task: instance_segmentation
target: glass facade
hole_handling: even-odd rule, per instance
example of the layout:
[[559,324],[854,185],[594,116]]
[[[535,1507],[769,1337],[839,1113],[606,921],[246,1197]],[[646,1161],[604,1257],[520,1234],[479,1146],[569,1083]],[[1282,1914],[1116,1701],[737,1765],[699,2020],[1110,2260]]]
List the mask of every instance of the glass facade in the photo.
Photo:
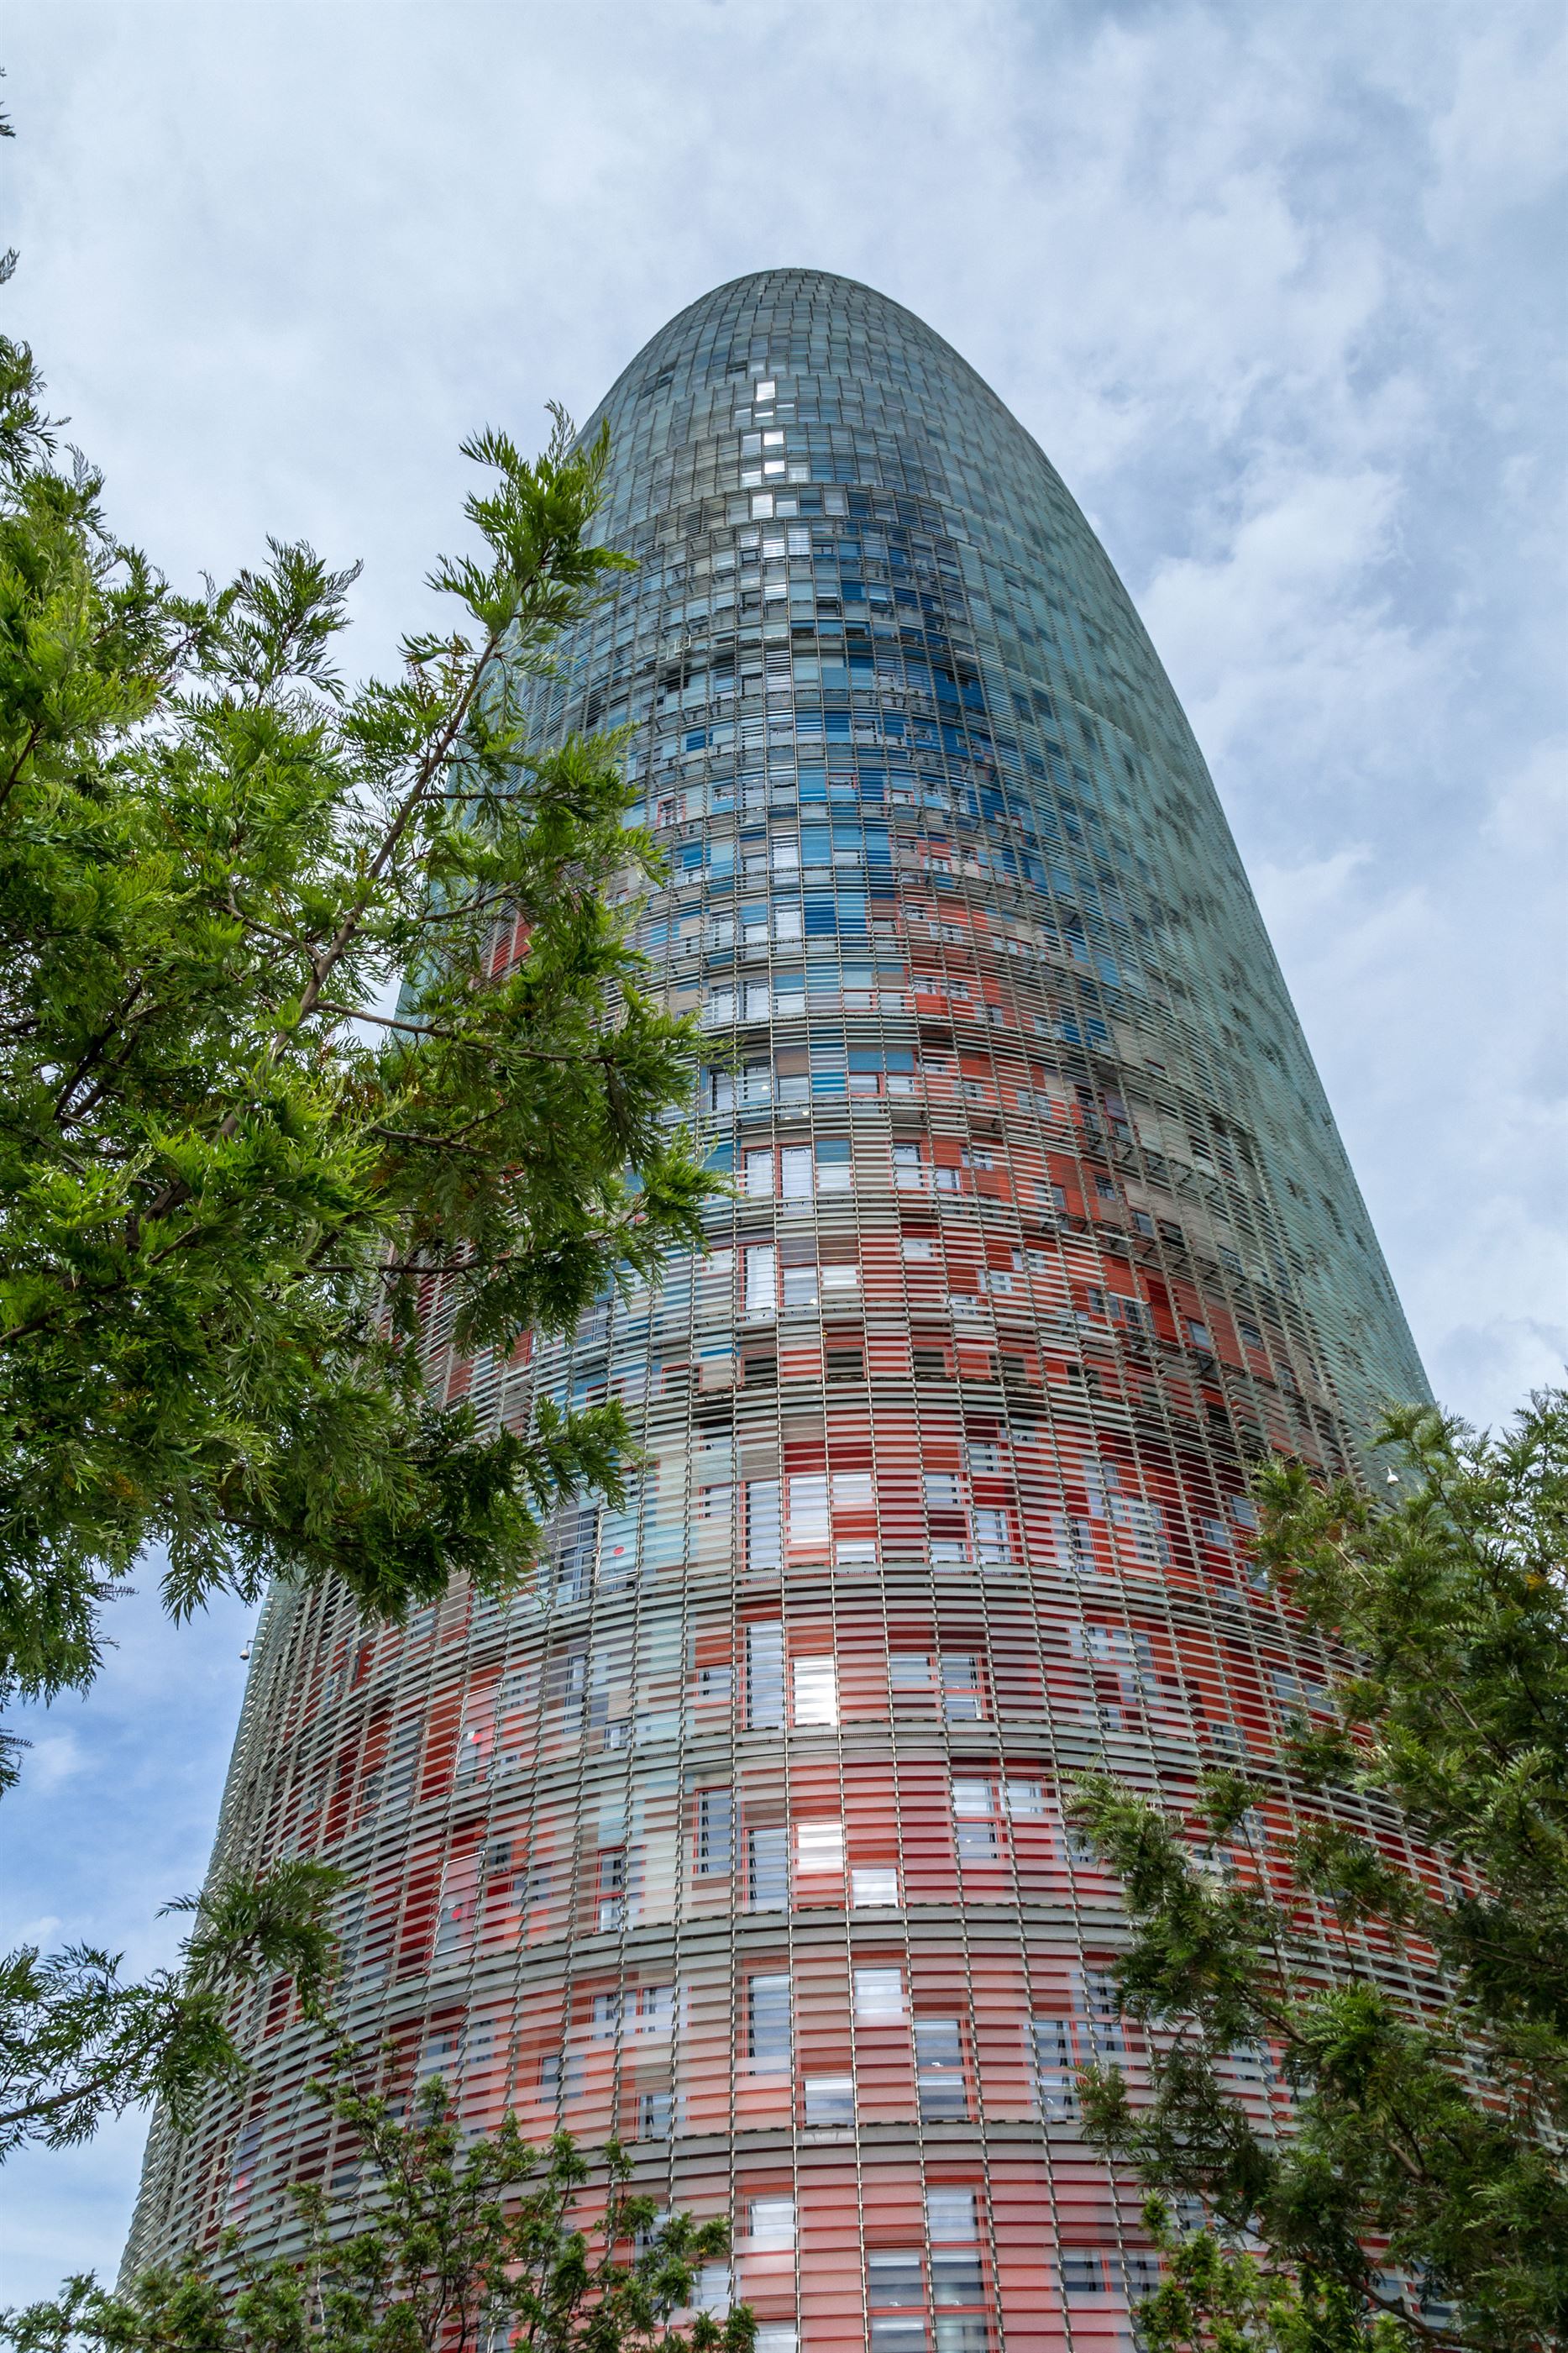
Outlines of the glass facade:
[[[603,533],[640,560],[539,695],[540,733],[630,723],[632,771],[670,872],[637,920],[656,979],[713,1041],[697,1110],[706,1147],[736,1187],[710,1214],[709,1252],[584,1318],[571,1343],[458,1362],[435,1299],[426,1335],[437,1382],[506,1419],[539,1397],[626,1399],[648,1458],[628,1506],[564,1516],[534,1591],[503,1610],[458,1591],[400,1631],[356,1623],[340,1597],[274,1595],[260,1633],[218,1840],[226,1862],[319,1852],[350,1871],[345,2006],[397,2084],[439,2070],[470,2124],[624,2137],[661,2193],[733,2221],[733,2261],[703,2279],[704,2302],[751,2301],[765,2353],[1022,2353],[1128,2343],[1128,2306],[1150,2283],[1137,2203],[1079,2140],[1074,2071],[1095,2053],[1143,2063],[1107,1991],[1120,1930],[1113,1890],[1062,1816],[1063,1785],[1095,1763],[1181,1800],[1205,1759],[1268,1764],[1281,1721],[1321,1692],[1324,1663],[1247,1573],[1246,1461],[1274,1446],[1338,1470],[1377,1400],[1426,1394],[1422,1372],[1200,754],[1124,590],[1041,451],[959,357],[908,311],[849,280],[781,270],[719,289],[659,332],[607,397],[614,464]],[[303,2172],[356,2195],[358,2168],[305,2092],[310,2053],[280,1988],[255,1999],[252,2078],[179,2144],[155,2126],[132,2247],[142,2259],[238,2228],[268,2242],[287,2228],[280,2186]],[[1237,1867],[1261,1869],[1293,1794],[1278,1776]],[[1258,2114],[1287,2112],[1263,2052],[1236,2062]]]

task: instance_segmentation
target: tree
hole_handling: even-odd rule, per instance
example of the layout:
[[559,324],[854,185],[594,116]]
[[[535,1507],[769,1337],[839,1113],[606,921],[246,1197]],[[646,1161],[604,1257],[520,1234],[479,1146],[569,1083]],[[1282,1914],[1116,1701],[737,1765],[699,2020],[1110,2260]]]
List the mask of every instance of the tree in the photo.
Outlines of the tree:
[[[460,1575],[500,1594],[532,1560],[548,1512],[585,1487],[620,1494],[628,1432],[616,1405],[490,1430],[430,1387],[425,1329],[504,1363],[523,1332],[564,1331],[604,1286],[699,1239],[704,1177],[677,1122],[691,1084],[693,1034],[647,997],[628,928],[632,887],[658,871],[647,835],[630,828],[616,739],[574,737],[549,753],[530,745],[527,704],[562,631],[594,607],[627,560],[590,543],[607,444],[578,445],[564,416],[535,463],[493,432],[467,445],[491,480],[466,505],[482,553],[438,565],[432,585],[458,601],[463,628],[406,641],[402,676],[347,693],[331,663],[354,575],[275,542],[267,566],[195,598],[180,595],[106,525],[100,477],[60,444],[29,352],[0,338],[0,1699],[86,1686],[100,1662],[104,1604],[150,1546],[167,1548],[166,1600],[183,1615],[223,1585],[251,1598],[269,1577],[344,1580],[366,1612],[395,1618]],[[129,1985],[108,1953],[22,1949],[0,1963],[0,2152],[28,2137],[64,2143],[146,2096],[181,2106],[238,2062],[223,2021],[226,1993],[263,1965],[320,1978],[327,1881],[301,1863],[210,1896],[180,1969]],[[18,1741],[0,1735],[0,1788],[15,1776]]]
[[[678,2331],[671,2318],[691,2304],[700,2266],[722,2260],[730,2243],[726,2221],[659,2211],[653,2199],[631,2193],[632,2163],[613,2142],[592,2166],[563,2132],[541,2151],[527,2146],[510,2116],[494,2137],[465,2142],[438,2079],[423,2086],[405,2122],[384,2099],[354,2089],[341,2053],[336,2084],[317,2088],[360,2139],[370,2180],[369,2220],[352,2236],[334,2232],[328,2202],[313,2183],[292,2190],[301,2247],[293,2255],[246,2256],[231,2235],[216,2265],[195,2259],[141,2275],[123,2295],[108,2295],[85,2276],[68,2283],[58,2300],[0,2316],[0,2342],[21,2353],[64,2353],[78,2347],[112,2353],[455,2353],[510,2344],[535,2353],[628,2353],[675,2343],[706,2353],[750,2353],[755,2327],[743,2306],[720,2321],[701,2311]],[[592,2214],[582,2211],[584,2189],[597,2177]]]
[[490,479],[466,504],[480,553],[437,565],[430,584],[461,608],[460,628],[406,639],[401,677],[347,691],[332,663],[354,571],[331,569],[307,545],[271,543],[268,563],[197,597],[179,594],[105,522],[99,475],[61,453],[29,352],[0,340],[0,1694],[49,1694],[92,1679],[105,1599],[150,1546],[167,1547],[167,1603],[182,1615],[222,1586],[250,1597],[270,1577],[343,1579],[364,1610],[395,1617],[460,1576],[500,1593],[533,1556],[546,1514],[584,1487],[619,1493],[627,1430],[617,1405],[564,1413],[540,1400],[525,1430],[482,1430],[470,1406],[432,1392],[422,1331],[505,1363],[524,1333],[563,1331],[607,1284],[698,1241],[705,1178],[678,1121],[692,1084],[694,1033],[644,994],[626,895],[658,862],[629,813],[617,739],[574,737],[550,751],[530,742],[528,706],[562,631],[595,607],[629,560],[592,543],[607,442],[579,443],[563,414],[536,461],[489,430],[464,446]]
[[1362,2295],[1306,2268],[1296,2270],[1266,2260],[1211,2230],[1184,2232],[1175,2226],[1166,2203],[1157,2196],[1145,2200],[1144,2224],[1164,2261],[1161,2283],[1138,2308],[1137,2329],[1141,2353],[1261,2353],[1266,2347],[1279,2353],[1400,2353],[1407,2339],[1397,2320],[1387,2315],[1369,2316]]
[[327,1918],[331,1897],[345,1883],[340,1871],[305,1859],[291,1859],[261,1874],[220,1880],[200,1899],[185,1899],[165,1908],[195,1913],[194,1932],[182,1945],[182,1967],[129,1985],[120,1978],[120,1957],[79,1946],[46,1958],[32,1946],[0,1957],[0,2161],[28,2140],[58,2148],[88,2138],[103,2118],[145,2101],[160,2101],[177,2127],[185,2122],[201,2090],[245,2068],[227,2023],[235,1992],[261,1976],[289,1976],[304,2013],[318,2016],[335,1967],[336,1946]]
[[[1316,2337],[1257,2334],[1248,2342],[1323,2346],[1432,2341],[1510,2353],[1568,2341],[1568,1397],[1544,1394],[1495,1440],[1426,1408],[1393,1413],[1376,1436],[1405,1465],[1392,1503],[1375,1503],[1346,1481],[1320,1489],[1299,1464],[1276,1461],[1258,1472],[1259,1558],[1277,1591],[1341,1657],[1323,1721],[1298,1720],[1282,1761],[1308,1801],[1295,1834],[1266,1842],[1254,1811],[1280,1794],[1263,1774],[1206,1773],[1194,1821],[1167,1814],[1102,1775],[1079,1783],[1074,1811],[1124,1883],[1133,1936],[1116,1970],[1123,2009],[1153,2030],[1151,2100],[1137,2105],[1119,2073],[1091,2072],[1085,2107],[1092,2134],[1155,2190],[1202,2200],[1222,2233],[1199,2250],[1210,2308],[1181,2343],[1228,2345],[1258,2279],[1237,2263],[1249,2242],[1318,2315]],[[1291,2137],[1266,2140],[1223,2086],[1224,2062],[1238,2044],[1269,2048],[1295,2098]],[[1417,2000],[1375,1962],[1380,1941],[1426,1989]],[[1215,1868],[1241,1833],[1248,1851],[1239,1868]]]

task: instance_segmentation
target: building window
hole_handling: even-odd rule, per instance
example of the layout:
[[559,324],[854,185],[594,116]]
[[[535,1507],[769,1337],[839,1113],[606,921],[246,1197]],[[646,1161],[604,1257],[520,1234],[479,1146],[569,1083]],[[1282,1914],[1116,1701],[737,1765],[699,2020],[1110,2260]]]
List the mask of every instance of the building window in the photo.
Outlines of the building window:
[[752,1909],[777,1909],[786,1907],[789,1899],[787,1831],[783,1825],[752,1828],[747,1836],[747,1897]]
[[896,1706],[917,1695],[925,1702],[937,1695],[945,1719],[951,1722],[972,1722],[983,1720],[986,1713],[981,1658],[975,1653],[943,1652],[939,1654],[895,1652],[890,1657],[890,1684]]
[[903,2023],[907,2014],[902,1971],[899,1968],[857,1967],[854,1972],[854,2013],[857,2025],[895,2025]]
[[[782,1536],[780,1483],[777,1480],[753,1480],[746,1482],[747,1561],[752,1572],[780,1567]],[[746,1359],[746,1376],[748,1382],[753,1381],[756,1359]],[[780,1688],[782,1705],[782,1654],[781,1651]]]
[[729,1876],[732,1864],[733,1815],[733,1792],[728,1787],[700,1790],[698,1800],[697,1866],[700,1876]]
[[985,1693],[980,1685],[980,1662],[973,1652],[947,1650],[941,1654],[941,1674],[942,1678],[942,1714],[951,1725],[977,1725],[985,1714]]
[[651,1984],[638,1989],[635,2000],[635,2031],[640,2035],[661,2037],[670,2034],[674,2029],[677,1988],[672,1984]]
[[826,1544],[831,1534],[829,1484],[826,1473],[793,1476],[789,1482],[789,1536],[792,1546],[818,1546]]
[[977,1507],[973,1514],[975,1545],[978,1558],[984,1563],[999,1564],[1010,1561],[1012,1555],[1008,1513],[1003,1509]]
[[597,1927],[602,1932],[624,1926],[626,1917],[626,1856],[624,1849],[601,1852],[598,1859]]
[[746,1728],[750,1730],[784,1728],[784,1643],[782,1621],[769,1620],[751,1623],[746,1630]]
[[1047,2122],[1068,2123],[1077,2119],[1079,2109],[1076,2055],[1070,2020],[1061,2016],[1035,2017],[1030,2025],[1030,2040],[1037,2104],[1041,2116]]
[[1064,2295],[1068,2298],[1097,2297],[1108,2295],[1110,2285],[1110,2270],[1103,2253],[1090,2249],[1064,2249],[1059,2257],[1061,2284]]
[[721,2320],[728,2316],[731,2299],[731,2280],[728,2263],[710,2262],[700,2267],[692,2284],[691,2309]]
[[852,2126],[856,2118],[853,2078],[847,2074],[807,2074],[804,2081],[805,2122],[809,2126]]
[[1093,1574],[1098,1568],[1092,1524],[1089,1520],[1063,1514],[1052,1514],[1052,1526],[1058,1565],[1069,1575]]
[[851,1873],[851,1899],[855,1909],[898,1907],[900,1901],[898,1874],[895,1867],[855,1867]]
[[928,2232],[934,2247],[945,2242],[971,2244],[977,2241],[976,2201],[973,2189],[933,2187],[927,2191],[926,2199]]
[[795,1826],[797,1871],[804,1874],[822,1874],[841,1873],[844,1867],[844,1827],[842,1819],[828,1819],[798,1821]]
[[919,2110],[921,2122],[963,2120],[968,2117],[968,2107],[961,2027],[957,2020],[921,2018],[915,2021],[914,2041]]
[[539,2079],[541,2096],[546,2103],[572,2100],[581,2096],[585,2085],[585,2062],[583,2053],[556,2051],[544,2053],[541,2059]]
[[898,1651],[889,1655],[889,1683],[896,1707],[904,1699],[928,1702],[936,1689],[932,1654]]
[[929,2353],[932,2343],[929,2315],[934,2310],[936,2353],[984,2353],[988,2342],[984,2278],[976,2239],[973,2192],[934,2188],[928,2192],[929,2266],[923,2249],[877,2250],[868,2253],[867,2283],[872,2353]]
[[998,1859],[998,1841],[994,1812],[993,1784],[986,1780],[961,1779],[952,1783],[952,1799],[959,1863],[991,1863]]
[[1085,1968],[1079,1978],[1079,2008],[1088,2051],[1096,2060],[1121,2058],[1126,2048],[1120,2002],[1114,1977],[1108,1971]]
[[870,2353],[931,2353],[921,2250],[874,2251],[868,2254],[868,2305],[870,2313]]
[[785,1310],[799,1310],[815,1308],[819,1303],[819,1271],[815,1264],[802,1266],[787,1266],[783,1270],[782,1300]]
[[794,1724],[798,1727],[833,1727],[839,1722],[836,1662],[831,1658],[801,1657],[793,1662],[794,1698]]
[[745,1269],[744,1306],[747,1318],[769,1319],[775,1314],[777,1303],[776,1250],[773,1244],[749,1246],[744,1252]]
[[1108,1971],[1086,1968],[1077,1974],[1072,2011],[1033,2018],[1029,2034],[1040,2113],[1047,2121],[1071,2122],[1079,2114],[1078,2073],[1091,2063],[1118,2062],[1125,2056],[1127,2044],[1114,1978]]
[[780,1190],[784,1200],[810,1199],[814,1187],[814,1155],[810,1146],[784,1146],[780,1152]]
[[794,2198],[770,2194],[752,2199],[749,2204],[749,2244],[752,2252],[785,2251],[795,2248],[796,2234],[796,2209]]
[[988,2342],[984,2284],[978,2249],[936,2245],[933,2227],[931,2262],[932,2301],[935,2308],[937,2353],[984,2353]]
[[788,2068],[793,2057],[791,1981],[788,1973],[752,1973],[747,1980],[747,2020],[748,2056],[754,2066],[771,2069]]

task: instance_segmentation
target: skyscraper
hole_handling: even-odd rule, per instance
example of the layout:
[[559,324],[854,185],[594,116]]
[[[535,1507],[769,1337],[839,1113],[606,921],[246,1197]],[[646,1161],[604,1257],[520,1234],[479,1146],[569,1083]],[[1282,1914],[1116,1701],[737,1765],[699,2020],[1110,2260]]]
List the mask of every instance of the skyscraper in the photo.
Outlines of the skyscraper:
[[[1141,2065],[1104,1982],[1120,1936],[1114,1889],[1063,1820],[1074,1771],[1103,1763],[1180,1800],[1205,1758],[1267,1763],[1283,1717],[1312,1703],[1323,1665],[1247,1569],[1247,1461],[1273,1446],[1340,1469],[1380,1398],[1425,1394],[1421,1370],[1201,755],[1124,589],[1041,451],[965,363],[906,310],[841,278],[774,270],[717,290],[655,336],[605,401],[614,456],[602,533],[640,566],[573,640],[535,714],[539,735],[629,724],[629,767],[670,870],[637,922],[655,979],[712,1040],[697,1110],[705,1146],[736,1187],[710,1214],[709,1253],[508,1365],[454,1357],[437,1303],[426,1335],[434,1379],[490,1417],[526,1415],[531,1398],[626,1399],[647,1453],[628,1506],[563,1514],[535,1588],[503,1610],[458,1590],[401,1631],[357,1623],[342,1596],[275,1594],[259,1637],[217,1843],[226,1864],[313,1851],[349,1871],[344,2003],[355,2031],[395,2045],[394,2082],[440,2071],[469,2123],[623,2137],[677,2203],[733,2217],[734,2261],[702,2294],[752,2302],[766,2353],[1022,2353],[1125,2341],[1126,2304],[1146,2282],[1135,2211],[1079,2139],[1074,2071],[1097,2052]],[[357,2170],[305,2094],[310,2040],[266,1989],[247,2025],[255,2074],[180,2144],[155,2129],[133,2242],[139,2257],[204,2242],[227,2222],[266,2242],[282,2228],[281,2185],[303,2168],[353,2194]],[[1279,2097],[1261,2056],[1237,2081],[1261,2115]]]

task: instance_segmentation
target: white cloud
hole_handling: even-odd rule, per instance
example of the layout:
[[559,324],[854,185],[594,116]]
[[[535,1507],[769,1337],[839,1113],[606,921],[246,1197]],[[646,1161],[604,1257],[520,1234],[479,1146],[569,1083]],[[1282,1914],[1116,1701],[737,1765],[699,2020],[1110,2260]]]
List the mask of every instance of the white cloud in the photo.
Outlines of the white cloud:
[[33,1734],[26,1762],[26,1770],[29,1785],[40,1794],[51,1794],[81,1771],[85,1757],[79,1739],[70,1732]]
[[1563,161],[1563,88],[1568,79],[1568,37],[1560,11],[1510,5],[1504,0],[1478,20],[1457,61],[1452,99],[1432,124],[1431,147],[1438,174],[1427,198],[1427,218],[1436,235],[1475,242],[1484,237],[1499,214],[1537,203],[1561,183]]
[[12,1947],[29,1946],[43,1949],[50,1947],[56,1942],[61,1925],[59,1917],[54,1914],[45,1913],[35,1917],[19,1922],[6,1931],[7,1943]]
[[1485,828],[1489,839],[1508,851],[1519,853],[1534,860],[1545,859],[1560,869],[1568,851],[1568,740],[1560,738],[1527,745],[1518,767],[1500,778],[1493,790]]
[[1144,615],[1215,770],[1247,771],[1242,791],[1269,796],[1288,776],[1330,760],[1340,776],[1361,772],[1388,752],[1389,718],[1400,723],[1395,758],[1409,760],[1411,734],[1439,699],[1445,647],[1438,631],[1418,639],[1395,610],[1383,574],[1395,537],[1399,490],[1389,471],[1363,467],[1343,474],[1292,470],[1277,459],[1267,480],[1256,477],[1245,486],[1246,510],[1233,522],[1215,522],[1205,551],[1170,558],[1158,565],[1141,601]]
[[[1359,844],[1289,869],[1265,861],[1254,867],[1258,894],[1438,1394],[1474,1419],[1504,1419],[1532,1386],[1560,1375],[1568,1319],[1568,1276],[1562,1242],[1568,1145],[1564,1092],[1543,1064],[1543,1048],[1560,1023],[1560,954],[1550,935],[1509,926],[1512,871],[1478,835],[1456,851],[1463,880],[1442,869],[1411,881],[1398,859]],[[1377,1138],[1404,1131],[1415,1147],[1398,1155],[1374,1149]]]

